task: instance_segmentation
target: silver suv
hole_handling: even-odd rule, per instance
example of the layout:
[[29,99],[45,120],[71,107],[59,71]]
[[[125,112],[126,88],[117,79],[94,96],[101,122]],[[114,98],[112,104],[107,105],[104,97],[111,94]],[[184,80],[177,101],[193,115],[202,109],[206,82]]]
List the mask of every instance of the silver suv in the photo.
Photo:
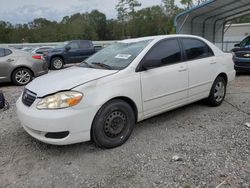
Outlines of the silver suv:
[[48,68],[47,63],[46,63],[41,55],[33,55],[27,52],[15,49],[4,48],[0,48],[0,83],[5,82],[12,82],[17,85],[25,85],[29,83],[32,79],[33,77],[37,77],[42,75],[48,73]]

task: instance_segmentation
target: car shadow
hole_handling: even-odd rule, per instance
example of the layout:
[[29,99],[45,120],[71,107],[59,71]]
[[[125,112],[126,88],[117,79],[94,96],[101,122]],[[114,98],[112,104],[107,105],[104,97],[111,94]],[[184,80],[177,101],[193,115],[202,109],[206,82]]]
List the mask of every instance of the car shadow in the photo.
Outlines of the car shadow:
[[240,76],[238,77],[243,76],[250,76],[250,72],[237,72],[236,75],[237,77]]
[[[0,88],[3,87],[7,87],[12,86],[10,87],[14,86],[18,87],[20,86],[17,86],[10,82],[6,82],[8,83],[0,83]],[[21,85],[20,87],[22,87]]]

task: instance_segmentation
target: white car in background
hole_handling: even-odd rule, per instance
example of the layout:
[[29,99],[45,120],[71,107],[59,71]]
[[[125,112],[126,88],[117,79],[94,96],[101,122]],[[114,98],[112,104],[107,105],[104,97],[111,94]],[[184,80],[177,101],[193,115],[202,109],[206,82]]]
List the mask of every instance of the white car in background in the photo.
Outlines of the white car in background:
[[26,86],[22,95],[17,102],[17,112],[24,129],[33,137],[43,142],[58,145],[64,145],[93,140],[98,147],[111,148],[119,146],[126,142],[133,130],[135,123],[170,110],[205,98],[211,106],[218,106],[223,102],[226,92],[227,84],[235,78],[234,66],[231,54],[224,53],[211,43],[200,37],[185,35],[167,35],[125,40],[112,45],[93,55],[79,66],[56,72],[38,78]]
[[38,54],[43,55],[43,54],[48,52],[54,49],[54,47],[52,46],[41,46],[43,47],[38,47],[33,49],[31,52],[33,54]]

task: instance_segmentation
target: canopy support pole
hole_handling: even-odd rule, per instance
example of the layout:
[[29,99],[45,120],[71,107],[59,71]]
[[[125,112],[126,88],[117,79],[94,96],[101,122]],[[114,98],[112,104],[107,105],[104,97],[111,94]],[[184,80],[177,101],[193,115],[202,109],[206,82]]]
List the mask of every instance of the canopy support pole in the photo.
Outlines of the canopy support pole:
[[181,31],[189,16],[189,14],[187,14],[179,29],[177,32],[179,34],[180,34],[180,30]]

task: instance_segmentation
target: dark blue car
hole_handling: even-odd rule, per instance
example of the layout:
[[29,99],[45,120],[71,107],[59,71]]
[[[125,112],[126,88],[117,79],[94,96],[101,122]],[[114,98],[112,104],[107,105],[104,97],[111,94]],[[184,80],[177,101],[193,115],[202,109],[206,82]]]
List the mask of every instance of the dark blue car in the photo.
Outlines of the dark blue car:
[[54,49],[44,54],[44,57],[49,66],[50,69],[57,70],[62,69],[65,64],[77,63],[81,62],[96,52],[95,48],[92,42],[93,41],[85,40],[72,40],[74,41],[65,42],[59,45]]
[[243,40],[243,41],[238,44],[236,44],[234,49],[232,50],[234,54],[233,61],[234,59],[235,66],[235,70],[238,72],[250,72],[250,35]]

